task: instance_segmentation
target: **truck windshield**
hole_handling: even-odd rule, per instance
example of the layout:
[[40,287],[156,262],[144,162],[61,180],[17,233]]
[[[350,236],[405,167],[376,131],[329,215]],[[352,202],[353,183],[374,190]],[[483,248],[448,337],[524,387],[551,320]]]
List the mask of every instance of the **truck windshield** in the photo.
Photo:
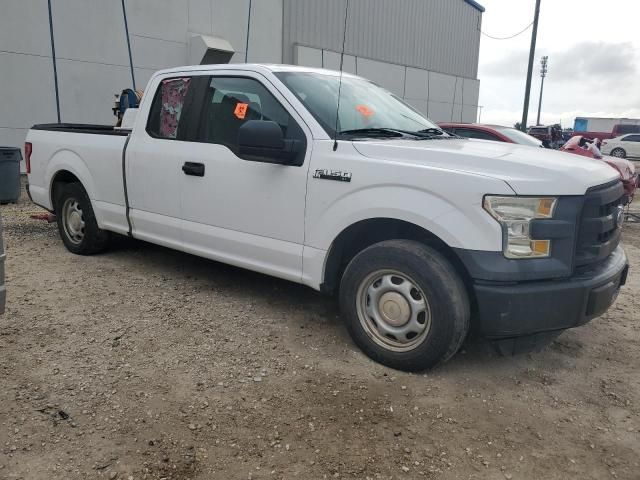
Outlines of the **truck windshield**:
[[[439,136],[448,137],[435,124],[390,92],[367,80],[343,75],[340,97],[340,106],[337,122],[338,137],[353,136],[393,138],[392,131],[399,132],[398,136],[415,134],[416,138],[434,137]],[[336,132],[336,113],[339,83],[339,77],[334,75],[306,72],[279,72],[275,74],[304,105],[332,138]]]

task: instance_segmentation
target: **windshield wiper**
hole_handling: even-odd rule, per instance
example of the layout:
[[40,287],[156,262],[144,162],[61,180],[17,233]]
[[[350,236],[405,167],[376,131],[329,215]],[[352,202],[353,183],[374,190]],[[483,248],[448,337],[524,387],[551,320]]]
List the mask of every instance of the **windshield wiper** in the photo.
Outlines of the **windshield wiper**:
[[426,128],[415,133],[425,134],[429,134],[439,136],[441,136],[445,134],[444,130],[437,128]]
[[447,138],[442,136],[446,134],[443,130],[436,128],[428,128],[418,131],[413,131],[383,127],[372,127],[370,128],[365,128],[340,131],[339,134],[342,135],[358,137],[379,138],[404,138],[411,137],[418,140],[441,138]]
[[365,128],[355,129],[340,131],[338,135],[369,137],[373,138],[380,137],[386,137],[397,138],[404,137],[407,135],[420,136],[412,132],[390,128],[380,127],[376,128]]

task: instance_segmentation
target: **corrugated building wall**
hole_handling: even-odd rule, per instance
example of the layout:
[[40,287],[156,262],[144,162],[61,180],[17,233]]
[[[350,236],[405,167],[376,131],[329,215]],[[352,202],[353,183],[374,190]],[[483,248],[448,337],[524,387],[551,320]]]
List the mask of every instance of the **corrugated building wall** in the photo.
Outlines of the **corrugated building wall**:
[[[477,116],[479,89],[477,77],[482,9],[475,2],[463,0],[350,0],[346,34],[344,70],[368,78],[399,96],[435,121],[474,122]],[[339,69],[344,26],[345,0],[283,0],[283,62],[332,69]]]
[[[481,12],[463,0],[350,0],[345,50],[347,54],[474,79],[477,77]],[[345,9],[345,0],[284,0],[283,40],[284,44],[283,61],[291,64],[293,54],[292,45],[310,46],[333,51],[341,51]]]
[[[371,79],[402,97],[436,121],[449,120],[475,121],[479,84],[477,74],[481,9],[471,0],[351,0],[346,46],[345,70]],[[251,12],[248,46],[248,62],[290,63],[338,69],[341,51],[345,0],[124,0],[128,21],[135,79],[138,88],[142,88],[155,70],[197,62],[189,44],[194,35],[208,35],[224,38],[235,51],[231,62],[243,62],[245,58],[249,4]],[[51,0],[52,23],[56,49],[61,121],[69,122],[112,123],[116,120],[111,111],[115,94],[132,86],[122,4],[121,0]],[[2,0],[0,25],[0,145],[22,146],[28,128],[36,123],[56,122],[57,116],[47,0]]]

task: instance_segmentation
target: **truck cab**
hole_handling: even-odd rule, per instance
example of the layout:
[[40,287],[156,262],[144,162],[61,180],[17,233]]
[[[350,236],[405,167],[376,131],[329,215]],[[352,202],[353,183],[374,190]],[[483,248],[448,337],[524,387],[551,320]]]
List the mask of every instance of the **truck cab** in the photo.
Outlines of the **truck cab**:
[[484,336],[498,342],[504,352],[525,349],[600,315],[611,305],[627,276],[627,259],[620,244],[622,186],[615,171],[605,164],[539,148],[458,138],[450,135],[388,91],[363,78],[344,73],[283,65],[219,65],[174,68],[154,74],[129,129],[92,125],[36,125],[28,133],[29,192],[34,202],[56,213],[61,237],[70,252],[85,255],[106,251],[112,234],[121,234],[303,284],[338,296],[345,323],[356,344],[373,359],[400,370],[424,370],[447,360],[457,351],[473,323]]

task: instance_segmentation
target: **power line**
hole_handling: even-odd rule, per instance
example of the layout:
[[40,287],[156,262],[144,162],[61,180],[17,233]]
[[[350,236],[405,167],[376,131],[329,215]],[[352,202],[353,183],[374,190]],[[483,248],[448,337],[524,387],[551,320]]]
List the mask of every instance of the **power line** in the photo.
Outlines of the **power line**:
[[517,33],[509,36],[503,37],[499,37],[490,35],[486,33],[479,29],[478,29],[482,35],[494,40],[508,40],[516,37],[524,33],[532,26],[534,22],[533,21],[529,24],[523,29]]

